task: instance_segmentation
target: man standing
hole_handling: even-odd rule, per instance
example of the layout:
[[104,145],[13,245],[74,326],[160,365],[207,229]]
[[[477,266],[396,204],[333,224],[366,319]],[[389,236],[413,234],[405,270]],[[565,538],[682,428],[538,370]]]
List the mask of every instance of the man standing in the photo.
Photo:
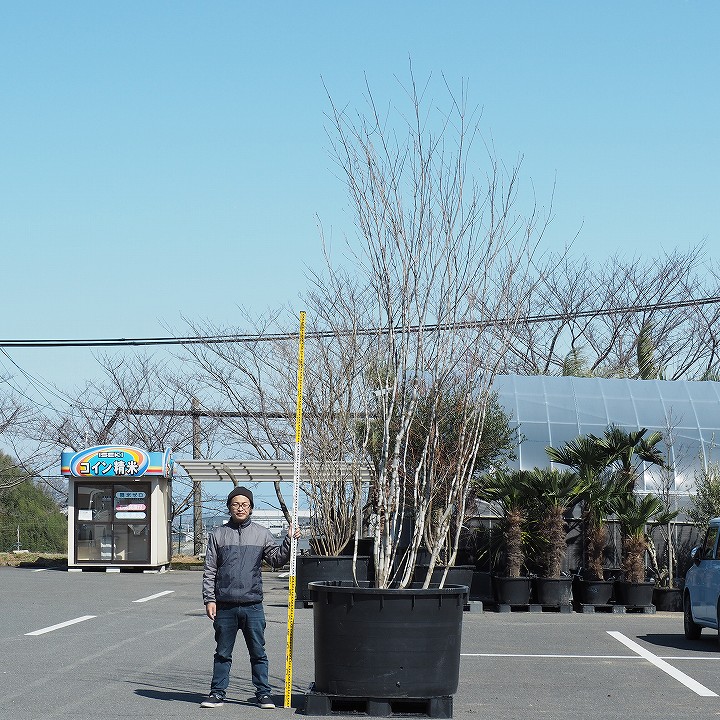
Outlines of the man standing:
[[[258,705],[262,708],[274,708],[268,677],[268,660],[265,648],[265,617],[262,602],[262,575],[261,568],[263,560],[274,567],[279,567],[288,562],[291,550],[292,525],[281,545],[277,544],[269,530],[251,520],[253,505],[253,493],[241,485],[231,491],[226,501],[230,516],[228,523],[214,529],[208,539],[202,583],[202,590],[207,616],[213,621],[216,645],[210,694],[200,707],[213,708],[223,705],[229,681],[233,650],[238,630],[242,632],[249,653],[252,675]],[[296,529],[294,535],[298,538],[300,533]]]

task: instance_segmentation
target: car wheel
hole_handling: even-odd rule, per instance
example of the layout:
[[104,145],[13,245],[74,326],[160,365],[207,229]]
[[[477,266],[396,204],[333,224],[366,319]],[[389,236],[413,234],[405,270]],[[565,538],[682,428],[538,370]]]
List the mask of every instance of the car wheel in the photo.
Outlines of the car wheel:
[[700,625],[696,624],[692,616],[690,597],[688,593],[684,597],[684,633],[686,638],[690,640],[696,640],[700,637],[702,629]]

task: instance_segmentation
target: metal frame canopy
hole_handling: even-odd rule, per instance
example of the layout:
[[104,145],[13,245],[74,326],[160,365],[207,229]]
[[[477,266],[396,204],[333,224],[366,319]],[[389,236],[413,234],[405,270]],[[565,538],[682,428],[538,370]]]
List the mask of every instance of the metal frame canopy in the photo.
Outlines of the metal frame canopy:
[[[220,460],[188,459],[186,460],[175,460],[175,464],[181,467],[194,482],[219,482],[228,481],[241,483],[270,482],[287,482],[292,483],[294,479],[294,464],[292,460]],[[309,482],[313,479],[309,473],[306,465],[301,463],[299,482]],[[360,477],[363,482],[367,482],[373,477],[373,470],[366,466],[360,468]],[[341,463],[335,468],[342,475],[351,473],[355,468],[351,463]]]

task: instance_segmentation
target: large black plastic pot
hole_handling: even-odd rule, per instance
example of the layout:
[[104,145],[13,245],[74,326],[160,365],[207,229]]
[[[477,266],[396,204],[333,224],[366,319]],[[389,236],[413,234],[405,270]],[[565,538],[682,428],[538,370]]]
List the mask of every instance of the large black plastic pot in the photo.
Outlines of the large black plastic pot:
[[355,587],[348,584],[325,581],[310,583],[314,622],[315,691],[339,696],[385,698],[429,698],[455,694],[458,686],[463,609],[470,589],[465,586],[435,588],[381,589],[370,587]]
[[[471,587],[473,579],[474,566],[470,565],[449,566],[444,585],[459,585]],[[413,581],[417,583],[423,584],[427,576],[429,568],[429,564],[425,565],[416,565],[414,570]],[[438,586],[445,571],[445,566],[438,566],[436,565],[431,576],[430,586]]]
[[484,571],[474,571],[472,578],[472,582],[470,590],[470,599],[482,601],[483,603],[490,604],[495,602],[492,580],[492,573]]
[[617,604],[629,606],[646,607],[652,605],[653,591],[655,584],[653,581],[638,583],[616,580],[614,589],[615,593],[615,601]]
[[[354,585],[353,566],[353,557],[344,555],[340,556],[298,555],[296,559],[296,606],[300,606],[311,601],[308,583],[316,581],[345,581]],[[370,557],[366,556],[358,556],[355,567],[357,581],[361,583],[369,580]]]
[[493,589],[497,603],[501,605],[512,605],[517,606],[529,604],[531,595],[531,579],[528,577],[517,577],[493,576]]
[[538,604],[545,606],[562,606],[570,604],[572,596],[572,577],[553,578],[537,577],[533,581],[535,592],[535,599]]
[[602,580],[576,579],[576,585],[577,593],[574,594],[576,600],[581,604],[603,606],[609,604],[613,596],[614,584],[614,580]]
[[652,603],[658,611],[683,612],[682,590],[679,588],[666,588],[654,587],[652,597]]

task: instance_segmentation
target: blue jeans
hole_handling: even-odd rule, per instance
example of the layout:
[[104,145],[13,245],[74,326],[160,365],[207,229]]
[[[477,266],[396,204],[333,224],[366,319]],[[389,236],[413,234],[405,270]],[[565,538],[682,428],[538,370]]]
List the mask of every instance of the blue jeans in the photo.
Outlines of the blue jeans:
[[211,691],[224,697],[229,683],[229,678],[232,661],[232,654],[238,630],[241,630],[249,653],[252,673],[252,681],[255,688],[257,697],[272,693],[268,681],[268,659],[266,654],[264,632],[266,625],[262,602],[247,605],[234,605],[218,603],[214,624],[216,647],[214,656],[213,675],[211,686]]

